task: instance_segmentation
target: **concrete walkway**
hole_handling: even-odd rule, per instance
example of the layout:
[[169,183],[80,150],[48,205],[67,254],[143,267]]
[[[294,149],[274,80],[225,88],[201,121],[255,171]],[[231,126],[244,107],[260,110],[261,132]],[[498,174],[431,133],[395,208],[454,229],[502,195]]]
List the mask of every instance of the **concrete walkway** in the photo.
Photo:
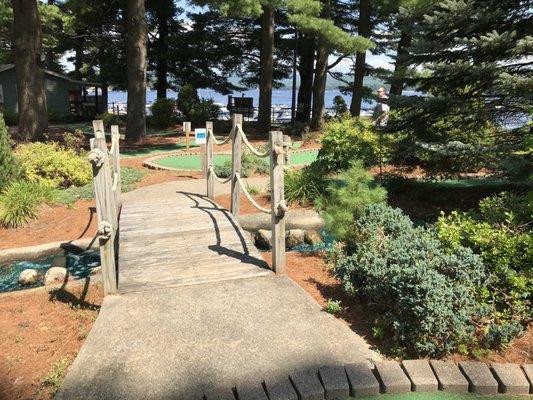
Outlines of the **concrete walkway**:
[[[126,293],[106,298],[96,322],[57,395],[58,399],[201,399],[202,394],[218,387],[260,385],[263,380],[274,381],[285,378],[292,373],[325,365],[342,365],[354,362],[379,360],[379,356],[369,348],[368,344],[346,325],[321,310],[317,303],[302,289],[286,277],[279,277],[268,271],[250,276],[178,286],[169,278],[156,285],[150,285],[150,275],[166,269],[169,258],[165,261],[146,264],[143,268],[151,269],[149,275],[137,268],[143,279],[148,281],[141,292],[132,286]],[[165,210],[173,198],[177,203],[185,201],[177,192],[184,191],[202,193],[205,181],[181,181],[146,187],[124,195],[125,206],[139,211],[147,201],[156,209]],[[170,244],[164,251],[169,255],[173,250],[180,261],[172,265],[173,273],[180,274],[179,265],[186,269],[198,261],[198,254],[184,246],[175,248]],[[120,249],[136,237],[131,229]],[[156,214],[150,225],[162,223],[161,215]],[[193,206],[189,212],[191,221],[182,223],[195,224]],[[239,268],[247,268],[248,259],[244,257]],[[205,212],[197,208],[198,217]],[[172,235],[165,235],[167,240],[172,240]],[[257,269],[258,265],[251,265],[250,269]]]

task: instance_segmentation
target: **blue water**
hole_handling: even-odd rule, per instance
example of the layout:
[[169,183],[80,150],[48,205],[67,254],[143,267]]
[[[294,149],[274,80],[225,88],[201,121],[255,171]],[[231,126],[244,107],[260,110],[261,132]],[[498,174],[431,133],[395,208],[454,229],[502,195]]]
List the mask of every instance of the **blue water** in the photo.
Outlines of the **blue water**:
[[[39,271],[43,274],[51,267],[53,259],[58,255],[55,255],[32,261],[17,261],[0,265],[0,292],[6,292],[41,286],[44,284],[41,279],[35,285],[21,286],[18,282],[18,278],[21,272],[26,269],[35,269]],[[70,253],[66,253],[67,261],[67,268],[71,277],[78,279],[85,278],[91,274],[91,269],[101,264],[99,252],[93,251],[86,251],[78,254]]]

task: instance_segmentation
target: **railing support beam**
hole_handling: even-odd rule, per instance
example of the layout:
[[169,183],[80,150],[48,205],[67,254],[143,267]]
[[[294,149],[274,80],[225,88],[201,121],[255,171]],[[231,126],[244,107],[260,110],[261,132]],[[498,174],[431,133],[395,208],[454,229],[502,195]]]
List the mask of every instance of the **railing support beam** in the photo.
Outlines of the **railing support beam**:
[[240,209],[240,186],[235,173],[241,174],[242,152],[242,139],[236,127],[237,124],[242,124],[243,119],[242,114],[232,114],[232,169],[231,192],[231,212],[235,218],[238,218]]
[[271,198],[272,245],[272,265],[273,269],[276,274],[285,274],[285,247],[286,225],[286,212],[287,208],[284,196],[284,175],[285,153],[283,139],[283,133],[280,131],[271,131],[269,143],[271,151],[270,160],[270,176]]
[[207,191],[207,195],[209,199],[214,200],[214,179],[211,168],[215,169],[214,168],[213,151],[213,140],[212,138],[214,134],[213,126],[213,122],[209,121],[206,124],[206,173]]

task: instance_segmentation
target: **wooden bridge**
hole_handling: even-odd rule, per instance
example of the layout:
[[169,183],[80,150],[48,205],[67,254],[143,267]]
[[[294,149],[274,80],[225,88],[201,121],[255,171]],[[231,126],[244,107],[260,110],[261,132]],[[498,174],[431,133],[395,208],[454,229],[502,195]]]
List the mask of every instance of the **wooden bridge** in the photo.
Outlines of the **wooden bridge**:
[[[181,193],[166,202],[155,204],[151,202],[122,207],[118,126],[113,126],[111,134],[112,140],[111,151],[107,147],[102,120],[93,122],[95,138],[91,140],[91,151],[89,159],[93,167],[95,193],[99,225],[98,229],[105,294],[122,293],[167,287],[218,281],[264,275],[269,273],[268,267],[255,247],[236,221],[239,211],[241,190],[258,210],[272,215],[273,247],[273,270],[282,274],[285,263],[285,214],[287,207],[284,200],[283,177],[289,147],[281,132],[271,132],[269,144],[266,150],[258,150],[248,140],[242,129],[242,115],[235,114],[232,118],[232,128],[230,134],[220,140],[214,136],[212,122],[206,122],[207,142],[202,148],[206,181],[206,196],[190,193]],[[272,207],[268,209],[259,206],[250,195],[241,177],[241,164],[243,143],[251,153],[258,157],[269,158],[271,167]],[[226,179],[217,178],[213,166],[213,147],[228,142],[232,143],[232,175]],[[214,201],[214,180],[231,185],[231,213],[221,208]]]

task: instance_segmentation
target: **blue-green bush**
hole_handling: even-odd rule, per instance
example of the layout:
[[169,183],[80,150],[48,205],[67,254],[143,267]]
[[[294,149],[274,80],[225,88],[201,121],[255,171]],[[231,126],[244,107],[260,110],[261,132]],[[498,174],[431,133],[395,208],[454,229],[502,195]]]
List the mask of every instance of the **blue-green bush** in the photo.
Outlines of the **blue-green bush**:
[[449,252],[430,231],[423,228],[415,228],[409,218],[398,209],[394,209],[382,204],[370,204],[365,206],[359,218],[353,222],[353,228],[346,238],[346,250],[336,257],[335,273],[348,293],[361,296],[376,312],[376,331],[391,338],[399,354],[411,354],[419,356],[444,354],[457,350],[460,346],[471,342],[475,331],[474,321],[480,311],[476,298],[476,289],[486,287],[487,274],[481,261],[469,248],[459,247]]

